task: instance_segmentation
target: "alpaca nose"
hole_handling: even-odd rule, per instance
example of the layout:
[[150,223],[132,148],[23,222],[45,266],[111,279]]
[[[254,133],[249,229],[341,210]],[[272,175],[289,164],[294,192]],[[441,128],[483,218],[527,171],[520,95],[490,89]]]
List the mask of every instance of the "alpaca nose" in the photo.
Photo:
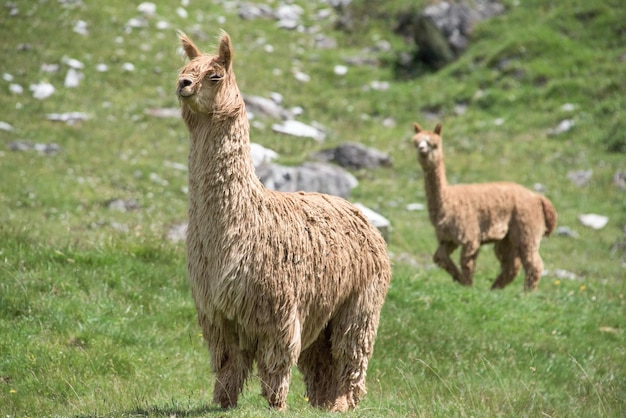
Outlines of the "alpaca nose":
[[177,91],[177,94],[183,97],[186,97],[192,95],[192,93],[191,89],[187,89],[193,84],[191,80],[187,78],[183,78],[179,80]]
[[418,142],[417,147],[419,152],[424,154],[428,152],[428,142],[423,140]]

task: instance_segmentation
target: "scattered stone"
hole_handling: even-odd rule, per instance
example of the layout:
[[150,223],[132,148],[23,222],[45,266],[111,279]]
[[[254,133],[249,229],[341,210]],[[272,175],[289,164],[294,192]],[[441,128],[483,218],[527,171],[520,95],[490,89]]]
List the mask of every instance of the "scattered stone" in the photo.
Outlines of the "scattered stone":
[[309,75],[303,72],[297,70],[293,72],[295,79],[301,82],[309,82],[311,78],[310,77]]
[[249,117],[257,114],[261,114],[275,119],[284,120],[293,118],[291,112],[280,106],[280,101],[282,101],[282,97],[277,93],[273,94],[271,99],[258,96],[248,95],[244,95],[244,101],[246,105],[246,111],[249,112]]
[[31,84],[30,89],[33,93],[33,97],[36,99],[43,100],[51,96],[55,91],[54,86],[47,82],[43,81],[37,84]]
[[566,112],[570,112],[575,110],[575,105],[570,103],[566,103],[561,106],[560,110]]
[[288,135],[299,137],[311,138],[319,142],[325,141],[326,134],[321,130],[317,128],[303,123],[295,120],[287,120],[279,124],[273,124],[272,127],[273,131],[276,132]]
[[73,31],[83,36],[87,36],[88,34],[88,23],[82,20],[78,20],[75,24]]
[[346,75],[348,71],[348,67],[344,65],[336,65],[334,68],[334,73],[337,75],[341,76]]
[[24,89],[23,88],[21,85],[13,83],[12,82],[9,86],[9,91],[14,94],[22,94]]
[[278,158],[278,154],[274,151],[270,149],[266,148],[259,144],[255,143],[250,143],[252,157],[255,168],[261,166],[259,165],[270,163],[274,160]]
[[100,63],[96,65],[96,70],[99,72],[107,72],[108,70],[108,65],[103,63]]
[[186,164],[175,162],[167,161],[167,160],[163,163],[165,167],[171,168],[179,171],[183,171],[184,172],[188,170],[188,165]]
[[573,184],[579,187],[582,187],[588,184],[591,179],[594,170],[588,169],[590,170],[584,170],[572,171],[568,172],[567,177]]
[[60,151],[60,145],[52,143],[48,144],[39,143],[35,143],[28,141],[13,141],[8,144],[8,148],[12,151],[29,151],[33,150],[43,154],[49,155],[53,155]]
[[256,168],[256,174],[264,185],[269,189],[278,191],[291,192],[299,191],[324,193],[347,198],[352,190],[358,183],[355,177],[343,169],[334,165],[319,163],[304,163],[303,165],[292,167],[288,167],[275,164],[262,164]]
[[575,273],[567,271],[568,270],[559,269],[556,269],[552,270],[546,270],[545,269],[541,276],[551,276],[556,278],[560,280],[575,280],[579,281],[581,280]]
[[75,59],[64,56],[62,59],[62,62],[71,68],[75,69],[76,70],[80,70],[84,69],[84,65],[82,62]]
[[546,186],[540,183],[535,183],[533,186],[533,188],[535,192],[544,194],[545,193],[547,189]]
[[10,132],[14,131],[14,127],[8,123],[3,121],[0,121],[0,130]]
[[131,63],[127,63],[129,62],[122,64],[122,70],[126,72],[134,72],[135,70],[135,66]]
[[155,15],[156,11],[156,4],[151,2],[143,2],[137,6],[137,11],[143,14],[148,17],[151,17]]
[[367,147],[359,143],[351,142],[346,142],[334,148],[323,150],[317,153],[313,154],[313,158],[323,162],[332,162],[337,164],[342,167],[350,169],[372,169],[380,166],[389,167],[393,165],[389,155],[373,148]]
[[89,118],[88,114],[81,112],[69,112],[65,113],[51,113],[46,115],[46,118],[51,121],[58,122],[64,122],[69,124],[73,124],[82,121],[88,120]]
[[575,124],[574,120],[572,119],[565,119],[560,122],[556,128],[550,129],[548,130],[548,134],[554,136],[562,134],[572,129]]
[[64,86],[67,88],[74,88],[79,86],[81,81],[84,77],[83,73],[78,71],[73,68],[70,68],[67,73],[64,82]]
[[41,71],[47,73],[54,73],[58,72],[60,68],[59,64],[51,64],[44,63],[41,67]]
[[598,230],[604,228],[607,224],[609,220],[608,217],[596,214],[582,214],[578,216],[579,222],[583,225]]
[[426,209],[425,205],[421,203],[410,203],[406,205],[406,210],[409,211],[421,211]]
[[375,226],[381,233],[386,242],[389,242],[390,230],[391,227],[390,222],[388,219],[376,212],[357,202],[353,204],[362,211],[364,216],[369,220],[371,224]]
[[166,237],[169,241],[177,243],[178,242],[182,242],[186,240],[187,229],[188,225],[187,223],[178,223],[180,224],[175,224],[170,227],[166,234]]
[[556,236],[562,236],[572,238],[577,238],[579,237],[578,233],[567,226],[560,226],[556,228],[555,233]]
[[112,199],[105,202],[104,204],[109,210],[116,211],[125,212],[135,210],[140,208],[139,203],[134,199],[121,199]]
[[626,190],[626,171],[619,170],[614,174],[613,179],[613,184],[619,188],[623,190]]
[[150,108],[145,110],[145,112],[147,115],[159,118],[180,118],[181,114],[180,108]]

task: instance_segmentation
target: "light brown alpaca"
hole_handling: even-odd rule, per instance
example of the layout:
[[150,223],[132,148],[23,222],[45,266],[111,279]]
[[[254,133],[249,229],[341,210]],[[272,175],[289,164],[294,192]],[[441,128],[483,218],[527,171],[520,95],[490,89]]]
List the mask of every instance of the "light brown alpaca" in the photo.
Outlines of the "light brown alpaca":
[[183,118],[190,132],[189,180],[188,274],[200,324],[211,355],[211,366],[216,375],[213,400],[224,408],[234,407],[255,361],[262,386],[262,393],[272,408],[285,409],[292,368],[296,362],[303,375],[310,404],[340,412],[355,407],[364,391],[367,365],[372,353],[381,310],[391,277],[390,264],[383,238],[358,209],[343,199],[316,193],[283,193],[267,190],[256,176],[250,151],[249,128],[243,99],[238,89],[232,67],[232,48],[229,36],[222,32],[217,55],[202,54],[187,36],[180,34],[182,45],[190,61],[180,72],[177,83]]
[[[416,122],[412,141],[418,152],[418,160],[424,170],[424,181],[430,220],[435,228],[438,244],[433,260],[451,275],[454,280],[465,285],[472,285],[475,263],[481,244],[494,243],[494,251],[501,265],[501,272],[492,285],[492,289],[503,288],[513,281],[523,265],[526,276],[524,287],[527,291],[536,290],[543,270],[543,263],[538,251],[542,237],[551,233],[556,226],[557,214],[549,199],[517,184],[502,182],[448,186],[445,172],[440,123],[433,132],[423,130]],[[461,272],[450,258],[451,253],[461,245]]]

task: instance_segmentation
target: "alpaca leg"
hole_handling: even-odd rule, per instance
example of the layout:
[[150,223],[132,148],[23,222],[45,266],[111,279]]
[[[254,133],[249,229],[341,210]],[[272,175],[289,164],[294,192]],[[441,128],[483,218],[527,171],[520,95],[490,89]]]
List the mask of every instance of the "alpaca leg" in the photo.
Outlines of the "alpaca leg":
[[253,353],[239,349],[236,336],[229,326],[216,326],[208,321],[204,314],[199,314],[198,319],[203,331],[203,335],[207,344],[211,357],[211,369],[216,375],[216,379],[213,394],[213,401],[225,409],[237,406],[238,397],[242,390],[246,379],[252,367],[253,361]]
[[537,245],[521,249],[520,253],[522,265],[523,265],[525,273],[525,278],[524,289],[527,291],[532,291],[536,290],[543,271],[543,262],[539,254],[539,245]]
[[281,340],[268,339],[259,342],[256,359],[262,390],[262,396],[268,401],[270,408],[276,409],[281,411],[286,409],[286,402],[291,376],[291,368],[296,363],[298,352],[296,352],[287,345],[283,344]]
[[433,261],[451,275],[454,281],[462,282],[461,277],[461,273],[457,267],[452,260],[450,256],[457,247],[457,245],[451,242],[440,242],[438,247],[433,257]]
[[478,256],[480,246],[479,244],[469,243],[462,246],[460,261],[462,273],[460,283],[467,286],[471,286],[473,282],[473,274],[476,260]]
[[371,295],[363,294],[353,298],[342,308],[331,322],[331,339],[335,381],[330,383],[337,385],[331,389],[330,407],[330,411],[343,412],[355,407],[359,403],[361,395],[365,393],[365,382],[367,366],[372,353],[379,320],[379,309],[382,302],[378,303],[373,302]]
[[499,241],[494,244],[494,251],[501,265],[501,272],[494,282],[491,289],[501,289],[505,287],[513,281],[519,272],[521,265],[520,259],[515,248],[508,238]]
[[331,350],[330,331],[330,327],[327,326],[320,334],[315,342],[302,352],[298,361],[298,368],[302,372],[309,401],[312,406],[320,408],[329,408],[331,405],[331,398],[330,391],[332,387],[336,386],[336,378],[333,365]]

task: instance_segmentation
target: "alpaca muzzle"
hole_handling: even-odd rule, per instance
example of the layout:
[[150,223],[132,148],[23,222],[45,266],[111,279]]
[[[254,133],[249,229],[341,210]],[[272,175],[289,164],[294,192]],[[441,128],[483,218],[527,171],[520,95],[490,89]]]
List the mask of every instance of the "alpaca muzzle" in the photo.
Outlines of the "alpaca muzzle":
[[187,78],[181,78],[178,83],[177,90],[177,95],[184,98],[188,97],[193,95],[194,93],[192,86],[193,84],[192,80],[191,80]]
[[416,146],[417,148],[419,153],[423,155],[429,154],[428,153],[429,150],[428,141],[424,140],[422,140],[418,142],[417,141]]

